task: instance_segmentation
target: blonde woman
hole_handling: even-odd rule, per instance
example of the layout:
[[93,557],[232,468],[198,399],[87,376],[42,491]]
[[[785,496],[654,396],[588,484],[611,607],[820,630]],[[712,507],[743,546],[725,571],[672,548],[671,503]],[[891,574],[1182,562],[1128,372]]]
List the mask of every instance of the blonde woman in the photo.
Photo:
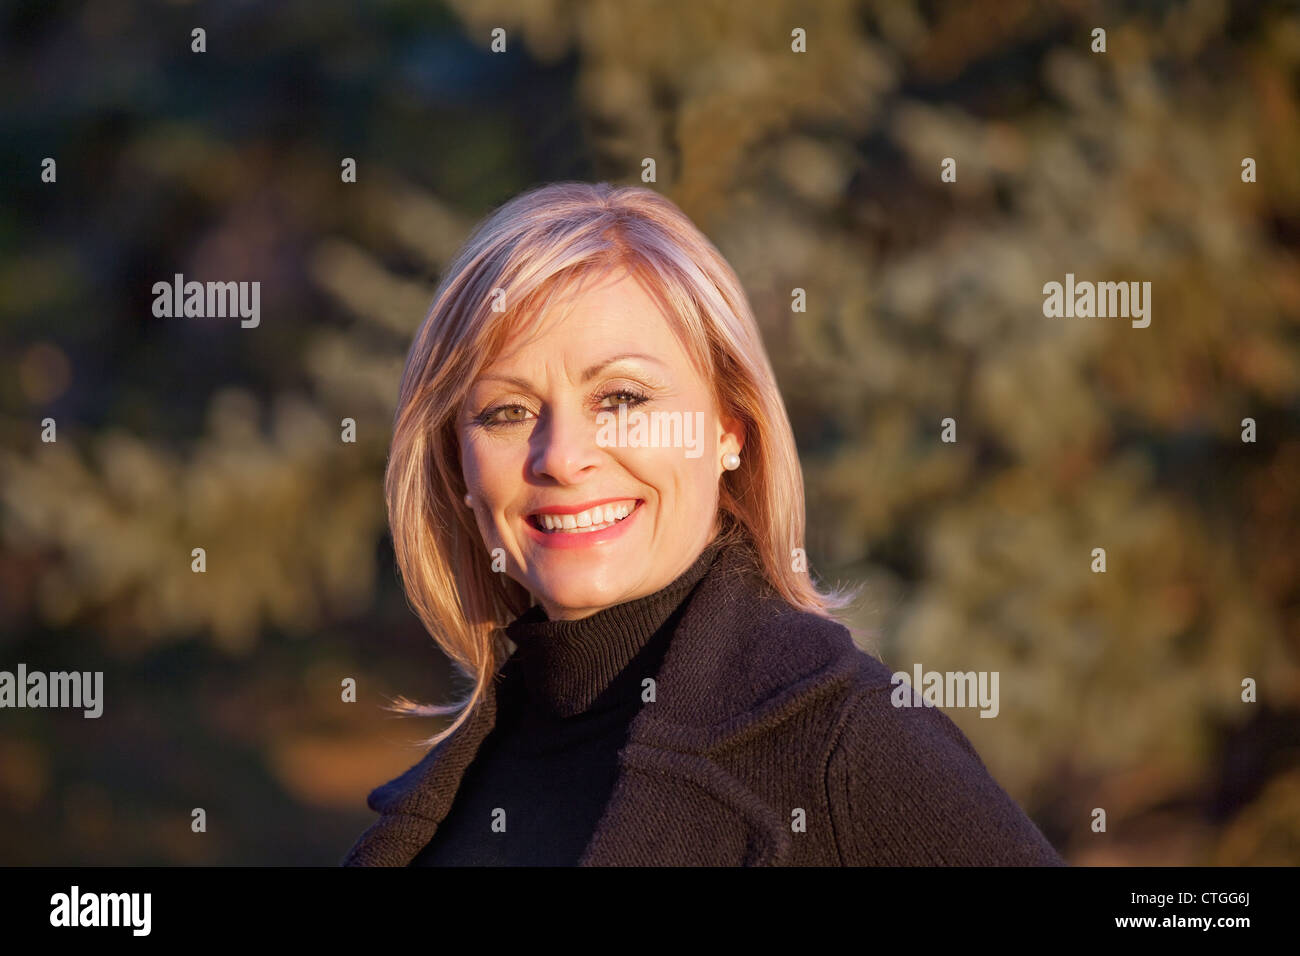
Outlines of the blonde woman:
[[674,204],[648,188],[560,182],[515,197],[480,225],[444,276],[405,365],[386,480],[389,521],[405,588],[420,619],[465,677],[465,699],[443,706],[396,702],[401,713],[452,718],[420,762],[368,796],[379,817],[348,852],[344,865],[707,865],[1062,864],[1034,824],[989,775],[965,736],[938,708],[892,706],[891,670],[859,649],[833,615],[849,598],[819,590],[795,556],[804,544],[804,489],[792,431],[746,297],[730,265]]

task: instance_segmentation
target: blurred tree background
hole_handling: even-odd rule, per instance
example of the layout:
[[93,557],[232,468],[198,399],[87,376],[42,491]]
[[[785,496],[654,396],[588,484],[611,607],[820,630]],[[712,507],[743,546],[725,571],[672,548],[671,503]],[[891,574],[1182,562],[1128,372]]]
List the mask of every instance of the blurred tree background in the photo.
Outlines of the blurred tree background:
[[[387,696],[444,700],[449,669],[399,589],[383,510],[382,475],[403,355],[443,269],[477,220],[520,190],[558,179],[639,183],[643,157],[656,159],[658,181],[731,260],[752,298],[796,429],[808,481],[809,557],[819,578],[868,584],[850,620],[894,669],[999,670],[1001,714],[949,710],[999,778],[1073,864],[1300,863],[1300,22],[1288,2],[981,3],[908,0],[740,3],[483,0],[223,4],[100,0],[94,3],[9,2],[2,15],[4,204],[0,214],[0,669],[104,670],[104,716],[89,721],[73,710],[0,711],[0,864],[335,863],[371,818],[363,796],[420,757],[410,743],[433,728],[379,710]],[[152,285],[179,272],[189,279],[260,280],[262,321],[154,318]],[[1042,286],[1070,272],[1082,280],[1150,280],[1153,320],[1044,318]],[[339,701],[344,676],[358,679],[359,703]],[[357,444],[339,442],[341,418],[357,420]],[[942,418],[957,420],[957,443],[938,441]],[[189,570],[194,546],[207,548],[207,574]],[[1241,703],[1244,677],[1259,682],[1259,703]],[[1107,549],[1107,574],[1091,573],[1092,548]],[[44,417],[58,421],[58,443],[39,441]],[[207,810],[207,834],[190,832],[193,807]],[[44,157],[57,159],[57,184],[40,182]],[[1243,157],[1258,161],[1258,183],[1241,182]],[[1092,808],[1107,809],[1107,833],[1090,831]],[[357,183],[339,181],[344,157],[357,159]],[[942,158],[957,159],[957,182],[940,182]],[[191,53],[192,28],[207,30],[207,53]],[[808,312],[790,311],[794,287],[808,291]],[[1242,443],[1242,418],[1257,420],[1258,442]],[[1093,28],[1107,29],[1107,52],[1090,51]],[[808,52],[791,52],[792,29],[806,30]],[[489,51],[495,27],[506,29],[506,52]]]

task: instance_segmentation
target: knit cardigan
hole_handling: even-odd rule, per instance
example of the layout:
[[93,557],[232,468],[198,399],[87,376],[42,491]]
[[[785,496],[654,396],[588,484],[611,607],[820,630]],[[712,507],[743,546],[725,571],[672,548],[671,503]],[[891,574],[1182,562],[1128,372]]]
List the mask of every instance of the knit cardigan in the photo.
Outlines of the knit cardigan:
[[[790,606],[764,581],[751,548],[735,545],[724,549],[690,595],[655,679],[655,698],[642,706],[629,727],[614,789],[579,866],[649,866],[1066,865],[1042,833],[990,775],[968,739],[940,709],[928,706],[894,707],[890,669],[855,645],[845,626]],[[344,866],[407,866],[429,841],[449,811],[463,774],[494,723],[497,704],[493,681],[479,707],[465,724],[404,773],[370,792],[367,803],[379,816],[341,860]]]

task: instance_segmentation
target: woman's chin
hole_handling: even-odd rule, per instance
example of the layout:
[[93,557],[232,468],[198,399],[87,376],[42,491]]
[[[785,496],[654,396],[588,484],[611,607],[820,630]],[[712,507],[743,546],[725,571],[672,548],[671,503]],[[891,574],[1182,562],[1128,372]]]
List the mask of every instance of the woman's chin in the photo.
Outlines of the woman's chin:
[[620,581],[595,582],[589,579],[581,581],[567,580],[549,580],[545,577],[531,588],[534,597],[548,607],[560,612],[560,616],[570,616],[570,612],[584,614],[622,602],[624,594],[628,592],[631,584]]

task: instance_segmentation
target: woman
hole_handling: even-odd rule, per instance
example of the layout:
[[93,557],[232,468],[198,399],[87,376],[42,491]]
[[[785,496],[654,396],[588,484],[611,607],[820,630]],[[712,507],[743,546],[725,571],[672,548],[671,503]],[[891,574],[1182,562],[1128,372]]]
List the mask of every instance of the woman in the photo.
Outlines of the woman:
[[443,279],[405,365],[385,486],[397,560],[416,613],[469,682],[464,701],[443,707],[398,701],[402,713],[456,716],[419,763],[371,793],[367,804],[381,815],[348,852],[344,865],[669,865],[1062,864],[1034,824],[990,777],[964,734],[937,708],[891,706],[891,670],[859,649],[831,613],[849,598],[818,590],[803,568],[804,492],[793,436],[745,294],[718,251],[670,201],[648,189],[562,182],[533,190],[502,206],[478,228]]

